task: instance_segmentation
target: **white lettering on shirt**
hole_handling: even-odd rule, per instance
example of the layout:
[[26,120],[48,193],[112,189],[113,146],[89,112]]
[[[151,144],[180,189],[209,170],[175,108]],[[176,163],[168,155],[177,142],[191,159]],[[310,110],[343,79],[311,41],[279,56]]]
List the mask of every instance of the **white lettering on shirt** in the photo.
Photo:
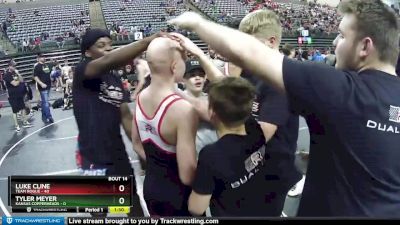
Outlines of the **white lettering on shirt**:
[[376,121],[368,120],[366,126],[368,128],[373,129],[377,129],[378,131],[387,132],[391,133],[400,134],[400,129],[399,127],[386,124],[377,122]]

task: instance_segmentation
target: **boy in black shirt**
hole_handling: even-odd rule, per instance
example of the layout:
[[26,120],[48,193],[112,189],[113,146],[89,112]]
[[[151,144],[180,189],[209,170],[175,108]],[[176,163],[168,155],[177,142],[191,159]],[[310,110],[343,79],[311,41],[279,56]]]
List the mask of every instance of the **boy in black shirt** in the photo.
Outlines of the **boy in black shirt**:
[[264,177],[265,169],[265,153],[263,133],[255,120],[251,118],[251,110],[254,97],[254,89],[249,82],[241,78],[228,77],[212,85],[209,94],[209,107],[211,116],[211,120],[215,126],[220,139],[216,143],[208,145],[201,150],[199,157],[195,181],[192,186],[193,190],[189,199],[189,211],[194,215],[202,215],[210,204],[211,208],[211,215],[216,216],[264,216],[270,206],[268,203],[269,199],[273,193],[269,193],[264,190],[265,181]]

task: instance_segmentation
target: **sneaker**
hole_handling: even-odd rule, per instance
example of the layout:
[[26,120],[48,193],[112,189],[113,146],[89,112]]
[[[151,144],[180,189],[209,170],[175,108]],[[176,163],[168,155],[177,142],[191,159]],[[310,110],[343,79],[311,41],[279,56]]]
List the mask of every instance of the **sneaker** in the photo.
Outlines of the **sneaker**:
[[23,128],[28,128],[33,127],[33,125],[26,121],[26,122],[23,123]]
[[292,188],[288,193],[288,196],[293,197],[295,197],[301,194],[303,190],[305,181],[305,177],[304,174],[302,178],[296,185],[295,184]]
[[49,119],[48,118],[46,122],[49,124],[50,124],[54,123],[54,119],[52,118]]
[[20,126],[16,126],[15,128],[16,132],[20,132],[21,130]]

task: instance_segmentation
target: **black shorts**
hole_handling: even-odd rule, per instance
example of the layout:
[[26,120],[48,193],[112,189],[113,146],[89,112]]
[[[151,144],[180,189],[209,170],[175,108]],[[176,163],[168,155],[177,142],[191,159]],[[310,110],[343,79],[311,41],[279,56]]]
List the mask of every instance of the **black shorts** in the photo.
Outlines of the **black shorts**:
[[8,99],[12,109],[13,113],[17,113],[25,108],[25,106],[24,97],[22,96],[20,97],[13,97]]
[[146,174],[143,186],[143,193],[144,197],[150,216],[163,217],[171,217],[176,216],[187,217],[191,216],[188,210],[188,205],[187,205],[190,193],[191,193],[191,188],[184,185],[179,182],[177,183],[166,177],[168,176],[163,177],[155,176],[150,174]]

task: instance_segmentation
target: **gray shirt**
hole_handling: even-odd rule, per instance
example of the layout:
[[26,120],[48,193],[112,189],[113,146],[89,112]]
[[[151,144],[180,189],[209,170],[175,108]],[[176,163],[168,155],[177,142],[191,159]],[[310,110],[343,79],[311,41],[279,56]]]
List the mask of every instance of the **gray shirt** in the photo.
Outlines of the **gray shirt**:
[[[216,131],[213,126],[209,123],[204,121],[200,121],[196,135],[196,142],[195,140],[197,154],[198,153],[207,145],[216,142],[218,139]],[[207,94],[203,93],[202,94],[199,98],[202,99],[208,99]],[[187,94],[193,96],[190,92],[186,91],[184,92]]]

